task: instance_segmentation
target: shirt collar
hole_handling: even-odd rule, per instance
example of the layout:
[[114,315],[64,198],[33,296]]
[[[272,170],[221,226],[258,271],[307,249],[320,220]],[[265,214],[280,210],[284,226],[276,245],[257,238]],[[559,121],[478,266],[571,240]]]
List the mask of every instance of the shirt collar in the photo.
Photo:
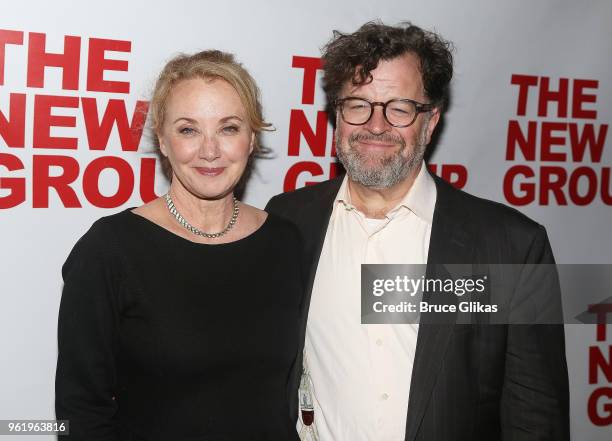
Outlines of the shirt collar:
[[[425,163],[423,160],[419,173],[410,189],[404,197],[396,207],[389,211],[388,217],[403,207],[411,211],[417,216],[432,225],[437,193],[435,182],[427,170]],[[346,174],[334,201],[334,205],[343,204],[347,210],[352,210],[356,209],[352,204],[348,184],[348,178]]]

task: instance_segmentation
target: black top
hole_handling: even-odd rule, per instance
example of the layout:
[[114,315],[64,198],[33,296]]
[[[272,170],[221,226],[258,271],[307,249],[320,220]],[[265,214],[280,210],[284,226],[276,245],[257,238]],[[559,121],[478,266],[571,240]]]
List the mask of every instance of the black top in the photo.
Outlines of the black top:
[[193,243],[128,210],[101,219],[76,244],[62,269],[65,284],[60,307],[58,336],[59,352],[56,379],[56,417],[70,420],[70,440],[162,440],[166,441],[241,440],[296,440],[295,417],[289,410],[297,398],[297,391],[287,385],[298,351],[303,284],[300,263],[301,245],[298,232],[291,224],[271,214],[255,233],[234,242],[215,245]]

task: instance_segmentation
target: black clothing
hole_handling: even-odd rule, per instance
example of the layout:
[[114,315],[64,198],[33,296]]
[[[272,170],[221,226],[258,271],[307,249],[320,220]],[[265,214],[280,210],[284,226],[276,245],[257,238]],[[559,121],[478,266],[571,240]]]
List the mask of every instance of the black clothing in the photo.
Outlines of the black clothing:
[[[436,325],[420,323],[409,397],[405,441],[439,441],[511,440],[569,441],[569,391],[563,325]],[[554,260],[545,229],[516,210],[501,204],[478,198],[456,189],[434,175],[437,191],[428,256],[428,277],[435,278],[429,271],[436,264],[458,264],[480,266],[491,264],[553,264]],[[305,243],[303,259],[309,274],[306,279],[305,317],[307,316],[312,288],[334,201],[342,181],[342,176],[332,180],[276,196],[267,205],[266,210],[286,218],[298,226]],[[301,333],[304,337],[306,322],[304,317]]]
[[297,400],[297,390],[287,385],[300,348],[299,328],[303,287],[300,257],[302,245],[296,227],[272,214],[256,232],[235,242],[215,245],[193,243],[128,210],[98,220],[75,246],[63,267],[64,286],[60,308],[58,333],[59,351],[56,380],[56,418],[70,420],[70,440],[223,441],[228,440],[297,440],[291,401]]

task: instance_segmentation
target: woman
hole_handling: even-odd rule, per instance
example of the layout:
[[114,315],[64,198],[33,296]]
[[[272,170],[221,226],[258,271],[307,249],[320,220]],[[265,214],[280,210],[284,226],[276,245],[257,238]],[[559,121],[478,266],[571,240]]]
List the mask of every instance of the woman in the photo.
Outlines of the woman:
[[171,183],[168,194],[140,207],[101,219],[79,240],[63,267],[64,286],[59,317],[59,351],[56,382],[56,418],[70,420],[70,440],[297,440],[288,400],[295,399],[297,391],[289,390],[288,382],[298,350],[299,317],[302,288],[298,232],[289,223],[238,201],[233,195],[251,155],[258,150],[258,134],[269,125],[262,120],[257,88],[252,78],[229,54],[209,50],[190,56],[179,56],[168,63],[158,79],[151,103],[151,120]]

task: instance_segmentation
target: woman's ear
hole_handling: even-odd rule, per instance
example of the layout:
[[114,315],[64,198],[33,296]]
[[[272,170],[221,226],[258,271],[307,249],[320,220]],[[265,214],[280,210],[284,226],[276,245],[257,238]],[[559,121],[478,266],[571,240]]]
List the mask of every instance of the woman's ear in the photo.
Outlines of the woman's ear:
[[156,134],[157,139],[158,141],[159,149],[161,153],[164,157],[167,157],[168,155],[166,147],[162,136],[158,134]]
[[255,132],[252,132],[251,137],[249,155],[250,155],[253,153],[256,141],[256,136]]

